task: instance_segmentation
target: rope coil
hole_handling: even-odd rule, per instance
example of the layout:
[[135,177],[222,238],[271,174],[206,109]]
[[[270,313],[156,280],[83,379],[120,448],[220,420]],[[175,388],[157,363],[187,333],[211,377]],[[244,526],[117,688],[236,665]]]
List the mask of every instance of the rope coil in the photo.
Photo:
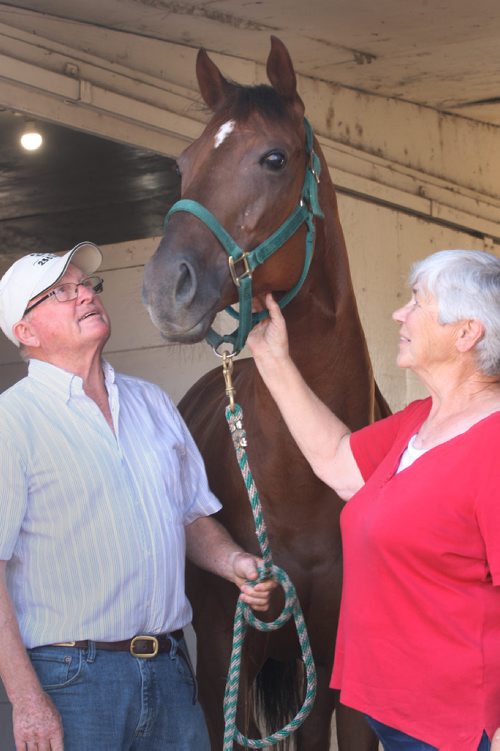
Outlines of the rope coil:
[[[257,618],[249,606],[238,600],[234,621],[233,638],[229,672],[225,690],[224,705],[225,731],[223,751],[232,751],[234,740],[244,747],[255,748],[262,748],[279,743],[288,737],[301,726],[313,707],[316,693],[316,673],[305,622],[295,588],[286,573],[273,562],[259,495],[248,464],[246,434],[243,427],[243,413],[239,403],[227,407],[225,412],[240,469],[248,494],[254,519],[257,536],[264,564],[255,583],[271,578],[282,586],[285,597],[285,603],[281,614],[273,621],[265,622]],[[270,632],[282,627],[293,615],[306,673],[306,690],[303,705],[297,714],[285,727],[262,739],[250,739],[240,733],[236,725],[236,721],[242,649],[248,625],[264,632]]]

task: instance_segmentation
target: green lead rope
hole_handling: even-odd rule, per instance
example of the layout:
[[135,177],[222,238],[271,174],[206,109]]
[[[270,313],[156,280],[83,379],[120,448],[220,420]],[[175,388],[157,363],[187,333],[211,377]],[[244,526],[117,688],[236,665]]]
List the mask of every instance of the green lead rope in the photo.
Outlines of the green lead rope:
[[[259,496],[248,463],[246,434],[243,428],[243,413],[240,405],[235,404],[233,410],[228,406],[225,413],[242,475],[249,497],[264,565],[255,583],[271,578],[278,582],[284,590],[285,602],[282,612],[276,620],[269,622],[260,621],[248,605],[238,600],[234,622],[232,650],[229,673],[225,688],[224,707],[225,730],[223,751],[232,751],[234,741],[245,747],[262,748],[277,744],[287,738],[300,727],[309,714],[313,706],[316,693],[316,671],[302,610],[294,587],[287,574],[273,563]],[[248,625],[264,632],[271,632],[283,626],[293,615],[306,673],[306,691],[303,705],[297,714],[285,727],[262,739],[250,739],[240,733],[236,725],[236,720],[241,662],[241,653]]]

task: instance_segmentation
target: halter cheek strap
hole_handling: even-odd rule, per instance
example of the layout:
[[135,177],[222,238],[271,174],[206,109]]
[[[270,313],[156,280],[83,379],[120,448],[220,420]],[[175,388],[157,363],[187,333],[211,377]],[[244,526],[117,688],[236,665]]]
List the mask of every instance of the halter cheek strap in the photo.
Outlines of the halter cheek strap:
[[239,311],[230,306],[225,309],[232,317],[239,321],[238,327],[231,334],[221,335],[211,328],[206,339],[216,352],[222,343],[229,343],[233,349],[233,354],[238,354],[244,347],[247,337],[253,326],[268,315],[268,311],[252,312],[252,274],[255,268],[263,263],[275,252],[284,245],[304,222],[307,228],[304,265],[300,278],[294,287],[283,295],[279,302],[281,308],[285,307],[296,295],[302,286],[308,274],[314,248],[315,228],[315,217],[323,218],[318,198],[318,187],[320,176],[320,160],[313,148],[313,131],[307,119],[305,119],[306,151],[309,157],[299,204],[292,213],[275,232],[255,248],[249,251],[244,251],[221,225],[214,215],[199,202],[188,199],[181,199],[172,206],[165,218],[165,229],[171,215],[180,212],[191,213],[206,225],[218,240],[228,255],[229,266],[232,278],[239,291]]

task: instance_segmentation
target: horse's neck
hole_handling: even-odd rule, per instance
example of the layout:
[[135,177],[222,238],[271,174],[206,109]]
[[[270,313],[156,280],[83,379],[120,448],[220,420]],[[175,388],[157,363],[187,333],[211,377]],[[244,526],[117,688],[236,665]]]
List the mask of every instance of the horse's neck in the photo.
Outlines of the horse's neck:
[[[322,166],[321,181],[319,191],[319,202],[324,214],[324,219],[321,223],[317,223],[317,234],[315,248],[316,261],[310,277],[311,285],[318,290],[323,289],[330,304],[334,309],[337,317],[341,311],[355,312],[357,318],[357,304],[355,299],[344,235],[339,216],[336,193],[323,157]],[[341,331],[337,330],[337,335],[342,335]]]
[[321,397],[332,403],[338,393],[352,392],[352,383],[359,383],[368,400],[372,400],[372,395],[368,394],[373,378],[364,333],[360,321],[350,273],[348,258],[338,215],[334,190],[328,177],[320,196],[321,205],[326,218],[318,224],[314,257],[308,277],[300,293],[286,311],[291,353],[301,372]]

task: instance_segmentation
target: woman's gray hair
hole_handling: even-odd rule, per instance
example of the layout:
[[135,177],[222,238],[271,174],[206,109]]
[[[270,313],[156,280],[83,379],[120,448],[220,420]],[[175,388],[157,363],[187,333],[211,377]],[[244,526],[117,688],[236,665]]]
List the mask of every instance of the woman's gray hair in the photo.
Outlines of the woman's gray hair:
[[478,369],[486,375],[498,375],[500,371],[500,259],[487,252],[475,250],[441,250],[414,264],[410,270],[409,285],[413,288],[417,283],[436,299],[438,306],[438,321],[443,324],[450,324],[465,319],[473,319],[481,321],[485,329],[484,335],[475,348]]

